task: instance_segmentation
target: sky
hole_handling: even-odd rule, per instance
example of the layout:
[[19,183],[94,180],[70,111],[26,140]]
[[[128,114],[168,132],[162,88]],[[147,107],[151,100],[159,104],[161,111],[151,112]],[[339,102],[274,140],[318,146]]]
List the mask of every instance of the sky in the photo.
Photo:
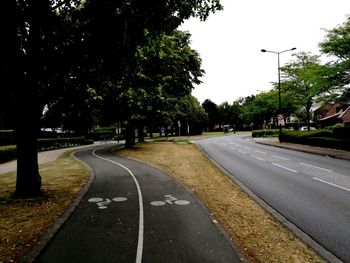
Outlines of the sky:
[[199,52],[202,60],[202,67],[206,73],[202,79],[203,83],[195,87],[192,93],[201,103],[207,98],[218,104],[227,101],[231,103],[241,97],[245,97],[272,89],[271,82],[277,82],[278,76],[277,55],[270,53],[262,53],[261,49],[276,51],[281,51],[297,47],[295,51],[280,54],[281,67],[285,63],[293,59],[292,54],[304,51],[314,54],[320,54],[318,44],[325,39],[326,31],[323,29],[332,29],[338,25],[343,24],[350,13],[350,0],[221,0],[225,10],[211,14],[207,21],[202,22],[195,18],[186,21],[179,29],[191,32],[191,47]]

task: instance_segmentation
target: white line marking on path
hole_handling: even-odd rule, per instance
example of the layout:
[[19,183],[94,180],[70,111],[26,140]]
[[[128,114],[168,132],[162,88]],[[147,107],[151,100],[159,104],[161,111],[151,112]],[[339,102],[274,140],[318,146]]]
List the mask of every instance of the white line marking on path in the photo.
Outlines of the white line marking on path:
[[136,263],[141,263],[142,261],[143,246],[144,232],[144,218],[143,199],[141,189],[139,184],[135,176],[131,171],[130,169],[123,165],[114,161],[101,157],[94,152],[98,149],[95,149],[92,153],[92,155],[100,159],[110,162],[119,166],[127,171],[132,177],[135,183],[138,192],[139,200],[139,226],[138,241],[136,259]]
[[287,170],[295,173],[298,173],[298,171],[291,169],[281,165],[275,163],[271,163],[276,166]]
[[350,189],[336,184],[320,179],[316,177],[312,177],[313,179],[329,185],[336,187],[343,190],[348,191],[350,192]]
[[246,152],[239,150],[237,151],[245,155],[248,154]]
[[254,151],[265,155],[267,153],[259,150],[258,150],[254,150]]
[[244,146],[241,147],[247,150],[252,150],[252,148]]
[[259,157],[252,155],[251,156],[251,157],[257,159],[261,161],[265,161],[266,160]]
[[290,159],[279,156],[276,155],[272,155],[272,157],[276,157],[275,158],[284,160],[289,161]]
[[331,170],[320,167],[308,164],[302,162],[298,162],[302,165],[307,166],[319,169],[325,171],[330,172],[334,172]]

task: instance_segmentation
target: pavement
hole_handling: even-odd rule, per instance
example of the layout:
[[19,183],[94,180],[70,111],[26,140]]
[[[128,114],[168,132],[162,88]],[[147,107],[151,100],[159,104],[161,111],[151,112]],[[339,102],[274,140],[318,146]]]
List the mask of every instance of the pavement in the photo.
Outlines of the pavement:
[[134,262],[138,263],[157,262],[177,263],[186,262],[214,262],[223,263],[246,262],[240,251],[224,231],[211,216],[209,211],[196,199],[190,191],[171,179],[168,175],[156,168],[141,162],[116,156],[109,151],[116,145],[104,145],[81,150],[74,155],[88,164],[94,172],[95,178],[85,195],[80,201],[74,212],[42,250],[34,258],[34,262]]
[[[91,147],[91,145],[85,145],[83,146],[72,147],[55,150],[39,152],[38,155],[38,161],[39,165],[54,161],[60,157],[63,153],[68,151],[82,149],[87,147]],[[0,175],[15,171],[16,171],[17,167],[17,160],[12,160],[7,162],[0,164]],[[95,142],[95,144],[101,144],[101,142]]]
[[[158,170],[146,164],[115,156],[107,151],[102,149],[93,157],[91,146],[85,149],[78,147],[42,152],[38,154],[40,164],[54,161],[66,151],[80,149],[76,157],[87,163],[94,170],[95,178],[74,206],[66,218],[53,227],[55,231],[44,238],[44,244],[40,244],[32,254],[20,262],[31,262],[34,258],[36,262],[176,262],[246,262],[241,252],[228,236],[222,227],[215,222],[206,209],[187,189],[171,180],[169,176]],[[279,143],[276,138],[253,138],[256,143],[350,160],[350,152],[346,151],[286,143]],[[0,164],[0,174],[16,171],[16,161]],[[144,207],[140,211],[140,189],[142,189]],[[143,243],[141,247],[142,252],[140,259],[140,238]],[[102,145],[97,148],[109,147]],[[144,218],[139,218],[142,212]],[[142,229],[143,235],[139,236]]]

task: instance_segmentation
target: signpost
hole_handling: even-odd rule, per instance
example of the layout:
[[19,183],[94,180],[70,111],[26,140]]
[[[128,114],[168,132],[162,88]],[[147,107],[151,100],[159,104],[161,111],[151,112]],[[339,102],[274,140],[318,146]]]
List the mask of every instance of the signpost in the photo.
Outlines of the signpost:
[[278,125],[280,126],[284,126],[285,125],[284,116],[283,114],[278,114],[277,117]]

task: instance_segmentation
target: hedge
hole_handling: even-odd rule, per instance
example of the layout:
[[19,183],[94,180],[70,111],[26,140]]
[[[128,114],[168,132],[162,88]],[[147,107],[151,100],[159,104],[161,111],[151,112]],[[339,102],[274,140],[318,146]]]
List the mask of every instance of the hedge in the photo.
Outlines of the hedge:
[[99,130],[101,131],[96,131],[86,134],[86,137],[90,139],[95,141],[108,139],[112,139],[114,137],[114,133],[112,131],[104,130]]
[[[43,139],[39,139],[38,142],[38,151],[52,150],[57,149],[70,147],[84,145],[93,144],[93,140],[88,140],[84,138],[86,137],[77,137],[75,138],[65,138]],[[16,145],[10,145],[6,146],[0,146],[0,163],[6,162],[16,158]]]
[[332,130],[328,130],[324,129],[325,130],[302,131],[283,131],[280,137],[280,141],[283,142],[297,143],[322,147],[339,149],[350,150],[350,139],[348,135],[347,138],[336,138]]
[[16,158],[16,146],[14,145],[9,145],[5,146],[0,146],[0,163],[3,163],[11,160]]
[[38,139],[38,149],[39,151],[52,150],[57,149],[70,147],[84,145],[93,144],[93,140],[88,140],[84,137],[77,137],[73,138],[54,138],[42,139]]
[[341,125],[333,127],[333,134],[335,138],[337,138],[350,139],[350,126],[339,126]]
[[271,130],[256,130],[252,132],[252,137],[278,137],[279,131],[278,129],[273,129]]
[[0,146],[10,145],[14,145],[15,144],[15,140],[14,131],[12,130],[0,130]]

